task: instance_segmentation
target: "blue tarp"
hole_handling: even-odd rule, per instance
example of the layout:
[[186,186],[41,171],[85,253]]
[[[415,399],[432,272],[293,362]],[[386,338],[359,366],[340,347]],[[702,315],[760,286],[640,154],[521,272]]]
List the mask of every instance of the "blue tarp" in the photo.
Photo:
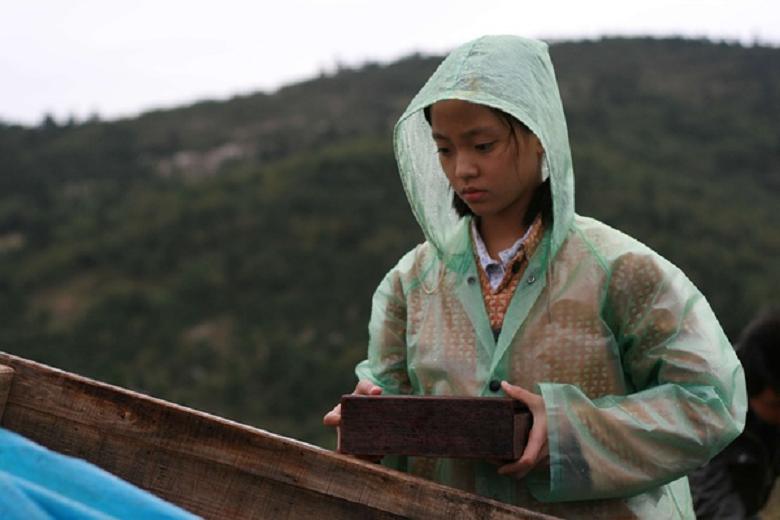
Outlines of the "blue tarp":
[[196,519],[197,517],[82,460],[60,454],[47,449],[13,432],[0,428],[0,519],[18,520],[57,519],[168,519]]

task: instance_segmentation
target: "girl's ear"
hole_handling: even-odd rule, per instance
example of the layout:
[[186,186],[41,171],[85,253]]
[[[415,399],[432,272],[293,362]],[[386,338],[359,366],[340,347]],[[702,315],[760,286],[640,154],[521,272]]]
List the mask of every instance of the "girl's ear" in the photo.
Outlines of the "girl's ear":
[[534,136],[535,151],[539,159],[541,159],[541,158],[544,153],[544,149],[538,137]]

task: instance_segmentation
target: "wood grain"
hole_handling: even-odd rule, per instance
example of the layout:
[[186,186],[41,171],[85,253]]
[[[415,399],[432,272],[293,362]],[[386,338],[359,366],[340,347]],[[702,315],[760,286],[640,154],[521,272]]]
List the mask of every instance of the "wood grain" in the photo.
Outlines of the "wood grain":
[[2,419],[13,378],[14,371],[11,367],[4,365],[0,365],[0,422]]
[[436,457],[516,460],[520,457],[527,440],[531,419],[528,409],[517,401],[507,398],[344,395],[341,400],[341,424],[338,450],[343,453],[372,456],[394,454]]
[[12,367],[15,372],[1,425],[56,451],[83,458],[190,511],[208,518],[378,518],[489,518],[493,520],[521,518],[541,519],[550,517],[460,491],[194,410],[61,371],[0,352],[0,363]]

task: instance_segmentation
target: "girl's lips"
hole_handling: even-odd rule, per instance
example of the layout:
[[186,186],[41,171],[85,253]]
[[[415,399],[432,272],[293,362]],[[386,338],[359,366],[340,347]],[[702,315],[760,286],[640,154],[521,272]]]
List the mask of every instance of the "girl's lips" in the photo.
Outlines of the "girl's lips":
[[488,192],[481,190],[471,190],[462,193],[462,197],[465,201],[470,202],[478,202],[485,198]]

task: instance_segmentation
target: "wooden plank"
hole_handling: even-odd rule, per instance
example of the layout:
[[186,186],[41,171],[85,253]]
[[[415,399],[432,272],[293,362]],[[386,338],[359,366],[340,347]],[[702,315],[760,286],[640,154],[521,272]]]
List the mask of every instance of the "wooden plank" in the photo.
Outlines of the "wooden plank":
[[527,408],[517,401],[507,398],[344,395],[341,400],[341,424],[338,450],[343,453],[371,456],[394,454],[436,457],[516,460],[521,456],[531,425],[531,416]]
[[2,419],[13,378],[14,371],[10,366],[0,365],[0,422]]
[[206,518],[478,518],[505,519],[550,517],[477,496],[207,414],[51,368],[0,352],[0,362],[16,370],[1,425],[54,450],[83,458],[141,487]]

